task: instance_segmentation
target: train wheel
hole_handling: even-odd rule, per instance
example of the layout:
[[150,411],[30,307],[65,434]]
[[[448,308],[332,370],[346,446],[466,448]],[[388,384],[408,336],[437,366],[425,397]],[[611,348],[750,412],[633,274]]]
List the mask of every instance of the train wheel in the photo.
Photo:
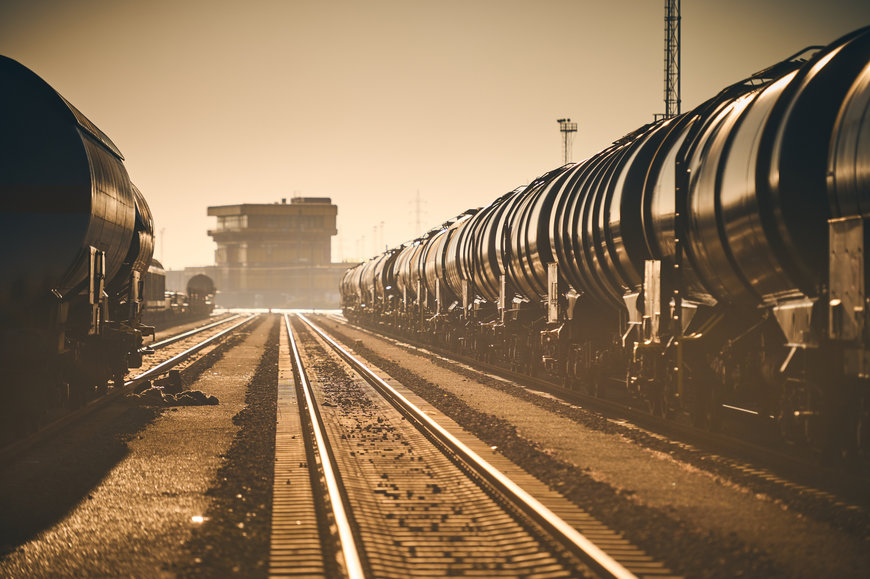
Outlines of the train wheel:
[[715,385],[706,388],[702,387],[698,388],[695,404],[692,414],[694,423],[696,427],[703,428],[715,432],[719,430],[721,426],[721,402],[718,390]]
[[593,368],[585,372],[583,376],[582,382],[586,391],[588,394],[597,398],[601,396],[601,386],[602,382],[600,369],[594,367]]
[[0,443],[4,444],[25,437],[33,432],[38,424],[38,419],[41,413],[39,399],[26,388],[20,388],[16,391],[9,392],[4,399],[6,406],[0,414]]
[[537,366],[534,358],[531,358],[523,364],[525,368],[525,372],[528,376],[533,377],[537,376],[538,372]]
[[590,395],[597,398],[601,396],[601,386],[600,377],[596,375],[592,375],[587,382],[588,386],[588,391]]
[[790,443],[808,446],[823,456],[828,455],[835,438],[831,436],[833,423],[827,416],[829,409],[823,407],[822,403],[823,399],[816,388],[808,382],[799,380],[791,380],[786,382],[786,388],[780,401],[780,408],[777,421],[783,438]]
[[646,398],[648,410],[652,415],[662,418],[667,418],[668,414],[667,387],[660,382],[651,382],[648,388],[648,392]]
[[857,419],[855,432],[856,452],[857,456],[870,456],[870,396],[862,397],[858,406],[859,411]]
[[87,384],[84,380],[71,379],[69,383],[69,407],[74,410],[84,405],[89,400],[89,389]]

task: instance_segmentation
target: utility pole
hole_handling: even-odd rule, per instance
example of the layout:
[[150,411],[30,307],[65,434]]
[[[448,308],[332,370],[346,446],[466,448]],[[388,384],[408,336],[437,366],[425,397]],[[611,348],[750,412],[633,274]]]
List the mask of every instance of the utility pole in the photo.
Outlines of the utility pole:
[[571,158],[571,150],[570,146],[573,137],[573,133],[576,133],[578,129],[578,124],[575,122],[571,122],[571,118],[565,118],[561,119],[557,119],[563,139],[563,164],[569,163]]
[[671,118],[680,114],[681,105],[680,82],[680,45],[681,27],[680,0],[665,0],[665,82],[664,91],[665,111],[663,118]]

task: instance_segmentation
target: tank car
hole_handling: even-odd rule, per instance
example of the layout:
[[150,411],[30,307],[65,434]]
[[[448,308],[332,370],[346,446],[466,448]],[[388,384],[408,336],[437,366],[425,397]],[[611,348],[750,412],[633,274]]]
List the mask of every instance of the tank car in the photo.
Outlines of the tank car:
[[204,274],[196,274],[188,282],[186,287],[187,293],[187,308],[191,315],[195,317],[206,317],[210,315],[214,308],[214,297],[217,290],[211,277]]
[[198,274],[191,277],[186,286],[186,292],[166,291],[166,273],[161,263],[153,258],[144,278],[144,289],[143,294],[144,304],[142,320],[150,326],[164,328],[210,316],[214,309],[214,298],[217,290],[212,278],[204,274]]
[[169,303],[166,293],[166,272],[161,262],[156,259],[152,259],[143,279],[143,291],[142,298],[144,301],[144,312],[157,312],[169,309]]
[[[598,394],[617,385],[662,417],[688,416],[699,425],[716,428],[726,407],[778,426],[785,439],[827,454],[866,455],[870,444],[870,352],[868,332],[866,221],[870,213],[870,27],[851,33],[825,47],[810,47],[727,88],[691,111],[638,128],[582,162],[562,166],[478,210],[470,211],[399,249],[397,258],[379,271],[398,281],[397,306],[387,307],[387,298],[363,288],[350,300],[351,282],[341,285],[345,316],[362,323],[377,322],[534,374],[543,373],[568,385]],[[369,262],[364,262],[344,278],[355,280]]]
[[107,386],[107,380],[121,381],[128,368],[141,365],[142,328],[139,323],[142,277],[150,262],[153,248],[153,220],[146,201],[127,174],[120,151],[104,133],[36,74],[12,59],[0,56],[0,113],[3,129],[0,133],[0,183],[5,207],[0,215],[0,254],[5,269],[0,281],[0,363],[4,373],[0,422],[7,431],[34,424],[48,406],[80,403]]

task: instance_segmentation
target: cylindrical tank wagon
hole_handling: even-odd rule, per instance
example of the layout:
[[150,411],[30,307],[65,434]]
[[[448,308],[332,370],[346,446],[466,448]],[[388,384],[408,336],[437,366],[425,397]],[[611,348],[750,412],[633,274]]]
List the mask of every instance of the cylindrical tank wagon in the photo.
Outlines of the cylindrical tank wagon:
[[144,308],[145,312],[155,312],[169,310],[169,303],[166,293],[166,272],[161,262],[156,259],[152,259],[143,279],[143,289],[142,296],[144,300]]
[[194,317],[206,317],[210,315],[214,309],[214,298],[217,291],[216,287],[212,278],[204,274],[198,274],[191,277],[186,286],[187,296],[187,307],[190,314]]
[[[824,449],[867,453],[870,446],[870,345],[867,337],[865,222],[870,210],[870,29],[865,27],[822,48],[807,49],[727,88],[686,114],[645,125],[582,162],[561,167],[480,209],[467,212],[397,251],[399,303],[391,306],[372,294],[364,314],[348,301],[344,312],[351,320],[389,325],[532,373],[545,372],[565,382],[597,392],[613,382],[602,377],[623,374],[625,388],[659,415],[688,414],[699,424],[715,427],[724,404],[776,422],[786,438]],[[421,286],[424,296],[407,292]]]
[[210,316],[214,309],[215,296],[217,289],[212,278],[204,274],[197,274],[191,277],[187,284],[184,292],[166,291],[166,273],[161,263],[153,258],[144,278],[144,309],[142,317],[143,322],[159,329]]
[[138,324],[142,277],[150,264],[153,248],[153,221],[148,205],[127,174],[120,151],[106,135],[36,74],[12,59],[0,56],[0,172],[4,207],[0,217],[0,258],[5,266],[0,281],[0,367],[5,368],[2,391],[4,414],[0,420],[6,426],[36,419],[49,400],[77,404],[111,380],[120,380],[130,366],[139,366],[142,332]]

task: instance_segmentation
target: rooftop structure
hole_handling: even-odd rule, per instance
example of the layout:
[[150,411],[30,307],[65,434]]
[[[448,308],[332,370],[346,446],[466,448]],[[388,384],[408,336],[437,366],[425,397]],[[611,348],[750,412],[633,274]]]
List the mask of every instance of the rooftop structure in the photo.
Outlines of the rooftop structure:
[[217,244],[215,262],[217,266],[245,267],[268,266],[315,265],[329,264],[331,259],[331,237],[337,233],[336,226],[337,208],[328,197],[295,197],[288,205],[285,198],[280,204],[244,204],[208,207],[208,216],[217,216],[217,228],[208,232]]

